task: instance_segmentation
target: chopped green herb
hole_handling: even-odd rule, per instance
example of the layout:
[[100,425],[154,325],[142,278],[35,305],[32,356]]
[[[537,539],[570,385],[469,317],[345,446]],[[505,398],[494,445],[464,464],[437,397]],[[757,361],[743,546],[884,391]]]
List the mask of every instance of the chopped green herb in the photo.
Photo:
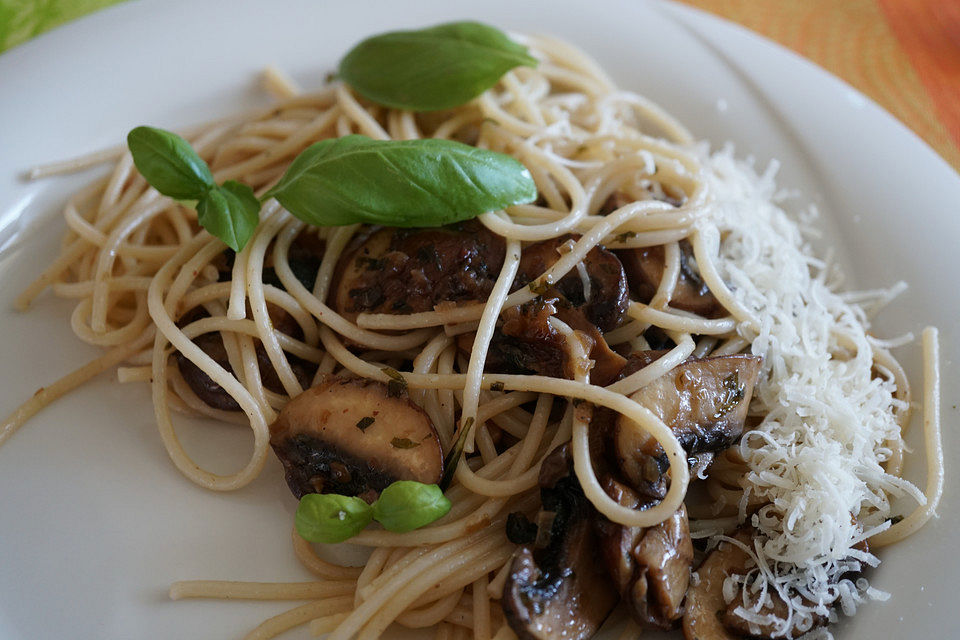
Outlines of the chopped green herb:
[[459,435],[452,448],[448,453],[444,460],[444,473],[439,485],[441,489],[445,490],[449,486],[453,479],[458,465],[461,460],[467,437],[471,430],[474,423],[474,417],[469,417],[463,423],[460,428]]
[[491,383],[490,388],[491,391],[498,391],[496,392],[504,391],[505,387],[505,383],[497,381],[499,382],[495,382]]
[[724,390],[723,399],[719,402],[713,417],[716,421],[735,409],[743,399],[745,395],[745,387],[739,380],[739,372],[735,372],[723,380],[722,385]]
[[421,443],[413,441],[407,438],[402,438],[396,437],[391,440],[391,444],[394,448],[401,449],[411,449],[417,447],[419,447]]
[[532,292],[537,295],[542,295],[548,291],[550,287],[549,284],[540,280],[536,280],[528,283],[528,289]]
[[390,367],[384,367],[380,370],[391,379],[387,382],[388,394],[391,397],[398,397],[404,394],[407,390],[407,380],[397,371]]
[[375,422],[375,418],[371,416],[366,416],[357,422],[356,426],[362,431],[363,431],[370,426]]
[[380,370],[390,378],[396,381],[405,382],[405,380],[400,372],[395,369],[391,367],[384,367]]

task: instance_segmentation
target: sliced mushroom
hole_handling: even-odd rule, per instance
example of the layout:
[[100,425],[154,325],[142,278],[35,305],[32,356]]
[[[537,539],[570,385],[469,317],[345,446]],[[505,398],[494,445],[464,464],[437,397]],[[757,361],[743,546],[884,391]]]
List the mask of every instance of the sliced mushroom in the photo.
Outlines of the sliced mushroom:
[[[589,251],[582,265],[584,270],[576,269],[554,285],[539,286],[534,280],[552,266],[562,255],[561,250],[575,241],[573,235],[532,244],[524,249],[513,287],[517,289],[530,285],[539,294],[537,299],[503,314],[503,323],[493,338],[488,361],[489,370],[516,373],[534,373],[555,377],[570,377],[562,337],[547,321],[551,314],[592,340],[589,354],[594,363],[591,373],[591,382],[603,386],[612,382],[625,363],[624,358],[612,350],[606,342],[602,333],[618,326],[622,321],[627,306],[626,283],[621,264],[612,253],[599,246]],[[470,337],[463,337],[460,345],[466,349]]]
[[[560,378],[571,378],[573,373],[564,338],[547,320],[556,313],[555,299],[548,300],[541,297],[523,305],[507,309],[501,314],[502,324],[491,340],[486,363],[488,371],[507,373],[531,373]],[[464,336],[462,344],[469,340],[471,345],[473,336]]]
[[[745,638],[759,640],[792,639],[828,622],[827,615],[813,614],[801,624],[797,620],[785,631],[770,623],[761,624],[749,622],[736,613],[738,607],[751,608],[757,604],[741,591],[730,603],[726,602],[723,593],[724,582],[729,576],[744,575],[753,567],[753,562],[745,551],[738,546],[727,542],[723,542],[710,553],[698,570],[698,581],[687,593],[687,610],[683,619],[683,629],[686,640],[734,640]],[[783,620],[787,619],[788,605],[777,593],[767,592],[767,600],[758,610],[759,616],[772,615]],[[752,544],[749,530],[742,529],[734,537],[746,546]]]
[[[799,614],[795,614],[795,618],[792,625],[784,632],[780,626],[772,622],[757,623],[748,621],[738,614],[738,610],[741,606],[752,610],[756,603],[755,599],[751,602],[749,595],[744,596],[742,592],[728,604],[721,617],[724,627],[729,631],[739,637],[755,640],[777,640],[781,639],[792,640],[808,632],[814,628],[826,625],[829,621],[828,617],[822,614],[814,613],[801,624],[796,618]],[[786,602],[775,592],[767,592],[767,600],[756,613],[761,616],[771,615],[781,620],[786,620],[789,614],[789,608]]]
[[[200,400],[212,408],[227,411],[239,411],[240,407],[234,398],[215,382],[199,367],[178,351],[174,356],[181,375],[189,387]],[[210,357],[219,365],[228,371],[233,373],[221,336],[216,333],[208,333],[197,336],[193,340],[194,344]]]
[[[754,386],[759,375],[761,359],[755,356],[733,355],[688,360],[646,386],[631,397],[657,415],[674,433],[686,451],[692,455],[723,450],[738,440],[742,432]],[[620,417],[614,427],[614,443],[619,468],[636,487],[646,486],[658,480],[666,465],[661,447],[650,435],[636,429],[627,418]],[[648,351],[636,356],[637,360],[648,361],[652,356]]]
[[543,514],[552,516],[537,519],[550,529],[548,537],[537,535],[538,539],[547,538],[544,546],[526,545],[518,548],[511,566],[501,601],[507,622],[521,640],[584,639],[591,637],[610,613],[617,601],[617,594],[601,567],[592,522],[598,516],[582,491],[575,475],[569,445],[564,445],[550,454],[541,466],[540,481]]
[[[325,241],[319,237],[314,230],[307,228],[297,235],[292,242],[288,251],[288,263],[293,274],[308,291],[313,289],[325,250]],[[235,252],[231,249],[227,249],[212,262],[219,272],[219,282],[230,281],[232,277],[232,270],[235,258]],[[276,274],[276,270],[272,263],[272,251],[268,250],[262,274],[263,282],[284,290],[284,286]]]
[[[325,241],[318,236],[312,229],[308,228],[298,234],[291,244],[288,251],[288,263],[292,272],[299,282],[309,291],[313,290],[322,261],[325,250]],[[273,285],[284,290],[285,288],[276,275],[274,266],[266,266],[263,271],[263,279],[265,283]]]
[[590,250],[581,263],[582,270],[578,267],[570,271],[556,283],[542,286],[534,281],[561,258],[564,247],[570,246],[580,237],[569,235],[532,244],[524,248],[513,286],[515,290],[529,285],[535,292],[547,298],[557,298],[557,317],[576,329],[586,329],[587,325],[595,327],[601,332],[607,332],[620,325],[626,313],[628,303],[627,280],[621,263],[613,253],[599,245]]
[[403,314],[433,310],[437,304],[487,300],[503,264],[506,247],[503,238],[491,232],[475,220],[432,229],[382,228],[375,230],[353,249],[344,253],[337,266],[336,286],[331,292],[331,304],[340,313],[351,320],[360,312]]
[[[199,367],[178,351],[175,355],[178,368],[184,380],[198,398],[210,407],[226,411],[239,411],[240,408],[235,399],[216,383]],[[194,338],[193,342],[218,364],[229,372],[234,373],[221,337],[219,333],[205,333]],[[285,389],[261,342],[255,340],[255,352],[263,386],[269,390],[279,394],[285,394]],[[302,338],[303,334],[301,328],[289,313],[273,304],[267,303],[268,314],[275,329],[297,339]],[[288,353],[286,357],[294,373],[302,387],[309,386],[317,369],[317,365]],[[182,327],[209,315],[201,306],[185,314],[178,323]]]
[[287,483],[296,497],[309,493],[334,493],[357,496],[371,500],[395,480],[413,480],[428,484],[438,483],[443,473],[443,456],[438,436],[427,414],[407,398],[405,393],[369,379],[331,377],[290,401],[270,427],[271,445],[285,468]]
[[[693,550],[685,507],[681,505],[680,509],[663,523],[651,528],[625,527],[602,518],[597,521],[599,541],[605,565],[632,616],[640,623],[666,629],[671,629],[683,614],[683,602],[690,580],[690,573],[693,560]],[[627,486],[607,476],[602,484],[609,496],[623,506],[633,509],[642,508],[650,504]]]
[[[727,313],[710,291],[692,264],[693,254],[691,245],[685,240],[680,242],[680,274],[669,305],[674,308],[692,312],[707,318],[717,318]],[[615,252],[623,265],[632,292],[640,302],[649,302],[659,287],[665,268],[665,251],[662,245],[632,249],[622,249]]]
[[[686,610],[683,617],[683,630],[686,640],[737,640],[739,636],[729,631],[722,622],[721,618],[727,606],[723,594],[723,584],[728,576],[744,574],[748,569],[749,557],[742,549],[728,542],[721,542],[719,546],[709,554],[697,571],[698,580],[689,588],[686,599]],[[750,544],[749,536],[741,531],[736,537],[743,543]]]

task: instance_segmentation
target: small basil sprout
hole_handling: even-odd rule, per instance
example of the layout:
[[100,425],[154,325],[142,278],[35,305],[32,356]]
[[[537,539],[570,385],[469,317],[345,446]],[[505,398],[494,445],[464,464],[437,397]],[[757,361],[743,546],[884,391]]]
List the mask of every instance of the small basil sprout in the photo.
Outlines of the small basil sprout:
[[451,504],[437,484],[429,485],[413,481],[396,481],[381,492],[379,499],[373,504],[373,517],[389,531],[398,532],[405,532],[420,528],[440,518],[449,512]]
[[251,187],[236,181],[227,181],[220,185],[215,184],[210,168],[185,139],[171,132],[147,126],[139,126],[129,132],[127,141],[135,166],[148,183],[160,193],[198,211],[198,223],[213,235],[225,242],[233,251],[240,251],[253,235],[259,221],[260,203]]
[[150,185],[162,194],[178,200],[200,200],[215,184],[210,169],[186,140],[171,132],[149,126],[139,126],[129,132],[127,142],[135,165]]
[[196,209],[198,213],[198,222],[213,235],[219,238],[235,251],[240,251],[252,236],[258,223],[260,208],[260,203],[249,186],[235,181],[227,181],[221,186],[214,186],[199,200]]
[[342,542],[356,535],[369,524],[373,516],[373,510],[366,502],[359,498],[335,494],[306,494],[301,499],[295,517],[295,527],[300,536],[309,541],[329,544]]

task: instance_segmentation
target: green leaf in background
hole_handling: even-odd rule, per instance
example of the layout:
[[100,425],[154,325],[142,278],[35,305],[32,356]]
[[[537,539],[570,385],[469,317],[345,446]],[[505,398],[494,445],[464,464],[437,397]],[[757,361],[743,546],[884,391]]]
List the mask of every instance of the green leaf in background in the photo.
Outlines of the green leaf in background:
[[59,25],[105,7],[115,4],[123,0],[0,0],[0,52],[7,50]]
[[163,195],[179,200],[200,200],[215,184],[210,169],[185,139],[171,132],[147,126],[138,126],[129,132],[127,142],[137,169],[152,186]]
[[219,187],[214,186],[197,203],[198,221],[209,232],[223,241],[235,251],[241,251],[255,231],[258,222],[261,205],[250,186],[234,181],[228,181]]
[[356,45],[339,64],[339,76],[363,96],[377,103],[395,108],[425,111],[451,108],[467,102],[491,87],[508,71],[518,66],[536,67],[538,61],[529,54],[527,48],[511,40],[501,30],[476,22],[454,22],[420,30],[391,32],[369,38]]
[[358,223],[405,227],[435,227],[467,219],[512,205],[532,202],[537,196],[536,186],[528,170],[518,161],[510,156],[447,140],[427,139],[404,141],[379,141],[356,134],[342,138],[325,140],[309,147],[296,158],[278,183],[265,196],[275,198],[292,214],[305,222],[319,226],[335,226]]
[[342,542],[356,535],[370,523],[373,513],[372,508],[360,498],[346,496],[335,494],[307,494],[302,497],[295,515],[295,526],[299,535],[308,541],[330,544]]
[[433,522],[448,513],[452,504],[436,484],[425,484],[413,481],[396,481],[382,491],[379,498],[373,505],[373,517],[389,531],[404,532],[414,530]]

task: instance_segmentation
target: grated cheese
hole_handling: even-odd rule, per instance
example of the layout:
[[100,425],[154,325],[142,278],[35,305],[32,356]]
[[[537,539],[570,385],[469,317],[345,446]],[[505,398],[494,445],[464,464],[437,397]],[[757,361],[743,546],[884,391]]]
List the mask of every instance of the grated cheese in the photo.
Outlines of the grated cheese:
[[[713,201],[711,216],[724,237],[715,263],[739,302],[757,318],[756,326],[742,322],[737,331],[752,344],[752,353],[764,356],[762,377],[755,390],[752,410],[767,416],[759,426],[745,434],[739,447],[748,469],[744,496],[739,506],[740,522],[749,521],[761,534],[750,551],[757,566],[746,576],[730,577],[724,591],[729,603],[740,590],[753,596],[747,601],[760,603],[774,591],[790,605],[787,620],[772,619],[755,607],[739,607],[746,621],[758,624],[774,623],[784,635],[795,621],[808,630],[812,614],[834,616],[831,604],[850,616],[862,602],[887,597],[861,577],[854,582],[845,575],[879,563],[875,556],[852,547],[861,540],[890,526],[891,498],[908,495],[923,504],[924,494],[911,483],[886,473],[883,466],[892,454],[888,442],[900,442],[901,434],[893,413],[906,407],[896,397],[892,375],[873,363],[873,349],[881,344],[867,335],[870,315],[904,287],[901,283],[889,290],[840,295],[832,289],[838,278],[830,272],[829,262],[812,259],[800,225],[782,209],[774,181],[776,164],[759,176],[750,164],[735,159],[730,147],[711,155],[704,147],[700,151]],[[766,503],[754,513],[748,512],[749,503]],[[815,637],[832,637],[822,628]]]

